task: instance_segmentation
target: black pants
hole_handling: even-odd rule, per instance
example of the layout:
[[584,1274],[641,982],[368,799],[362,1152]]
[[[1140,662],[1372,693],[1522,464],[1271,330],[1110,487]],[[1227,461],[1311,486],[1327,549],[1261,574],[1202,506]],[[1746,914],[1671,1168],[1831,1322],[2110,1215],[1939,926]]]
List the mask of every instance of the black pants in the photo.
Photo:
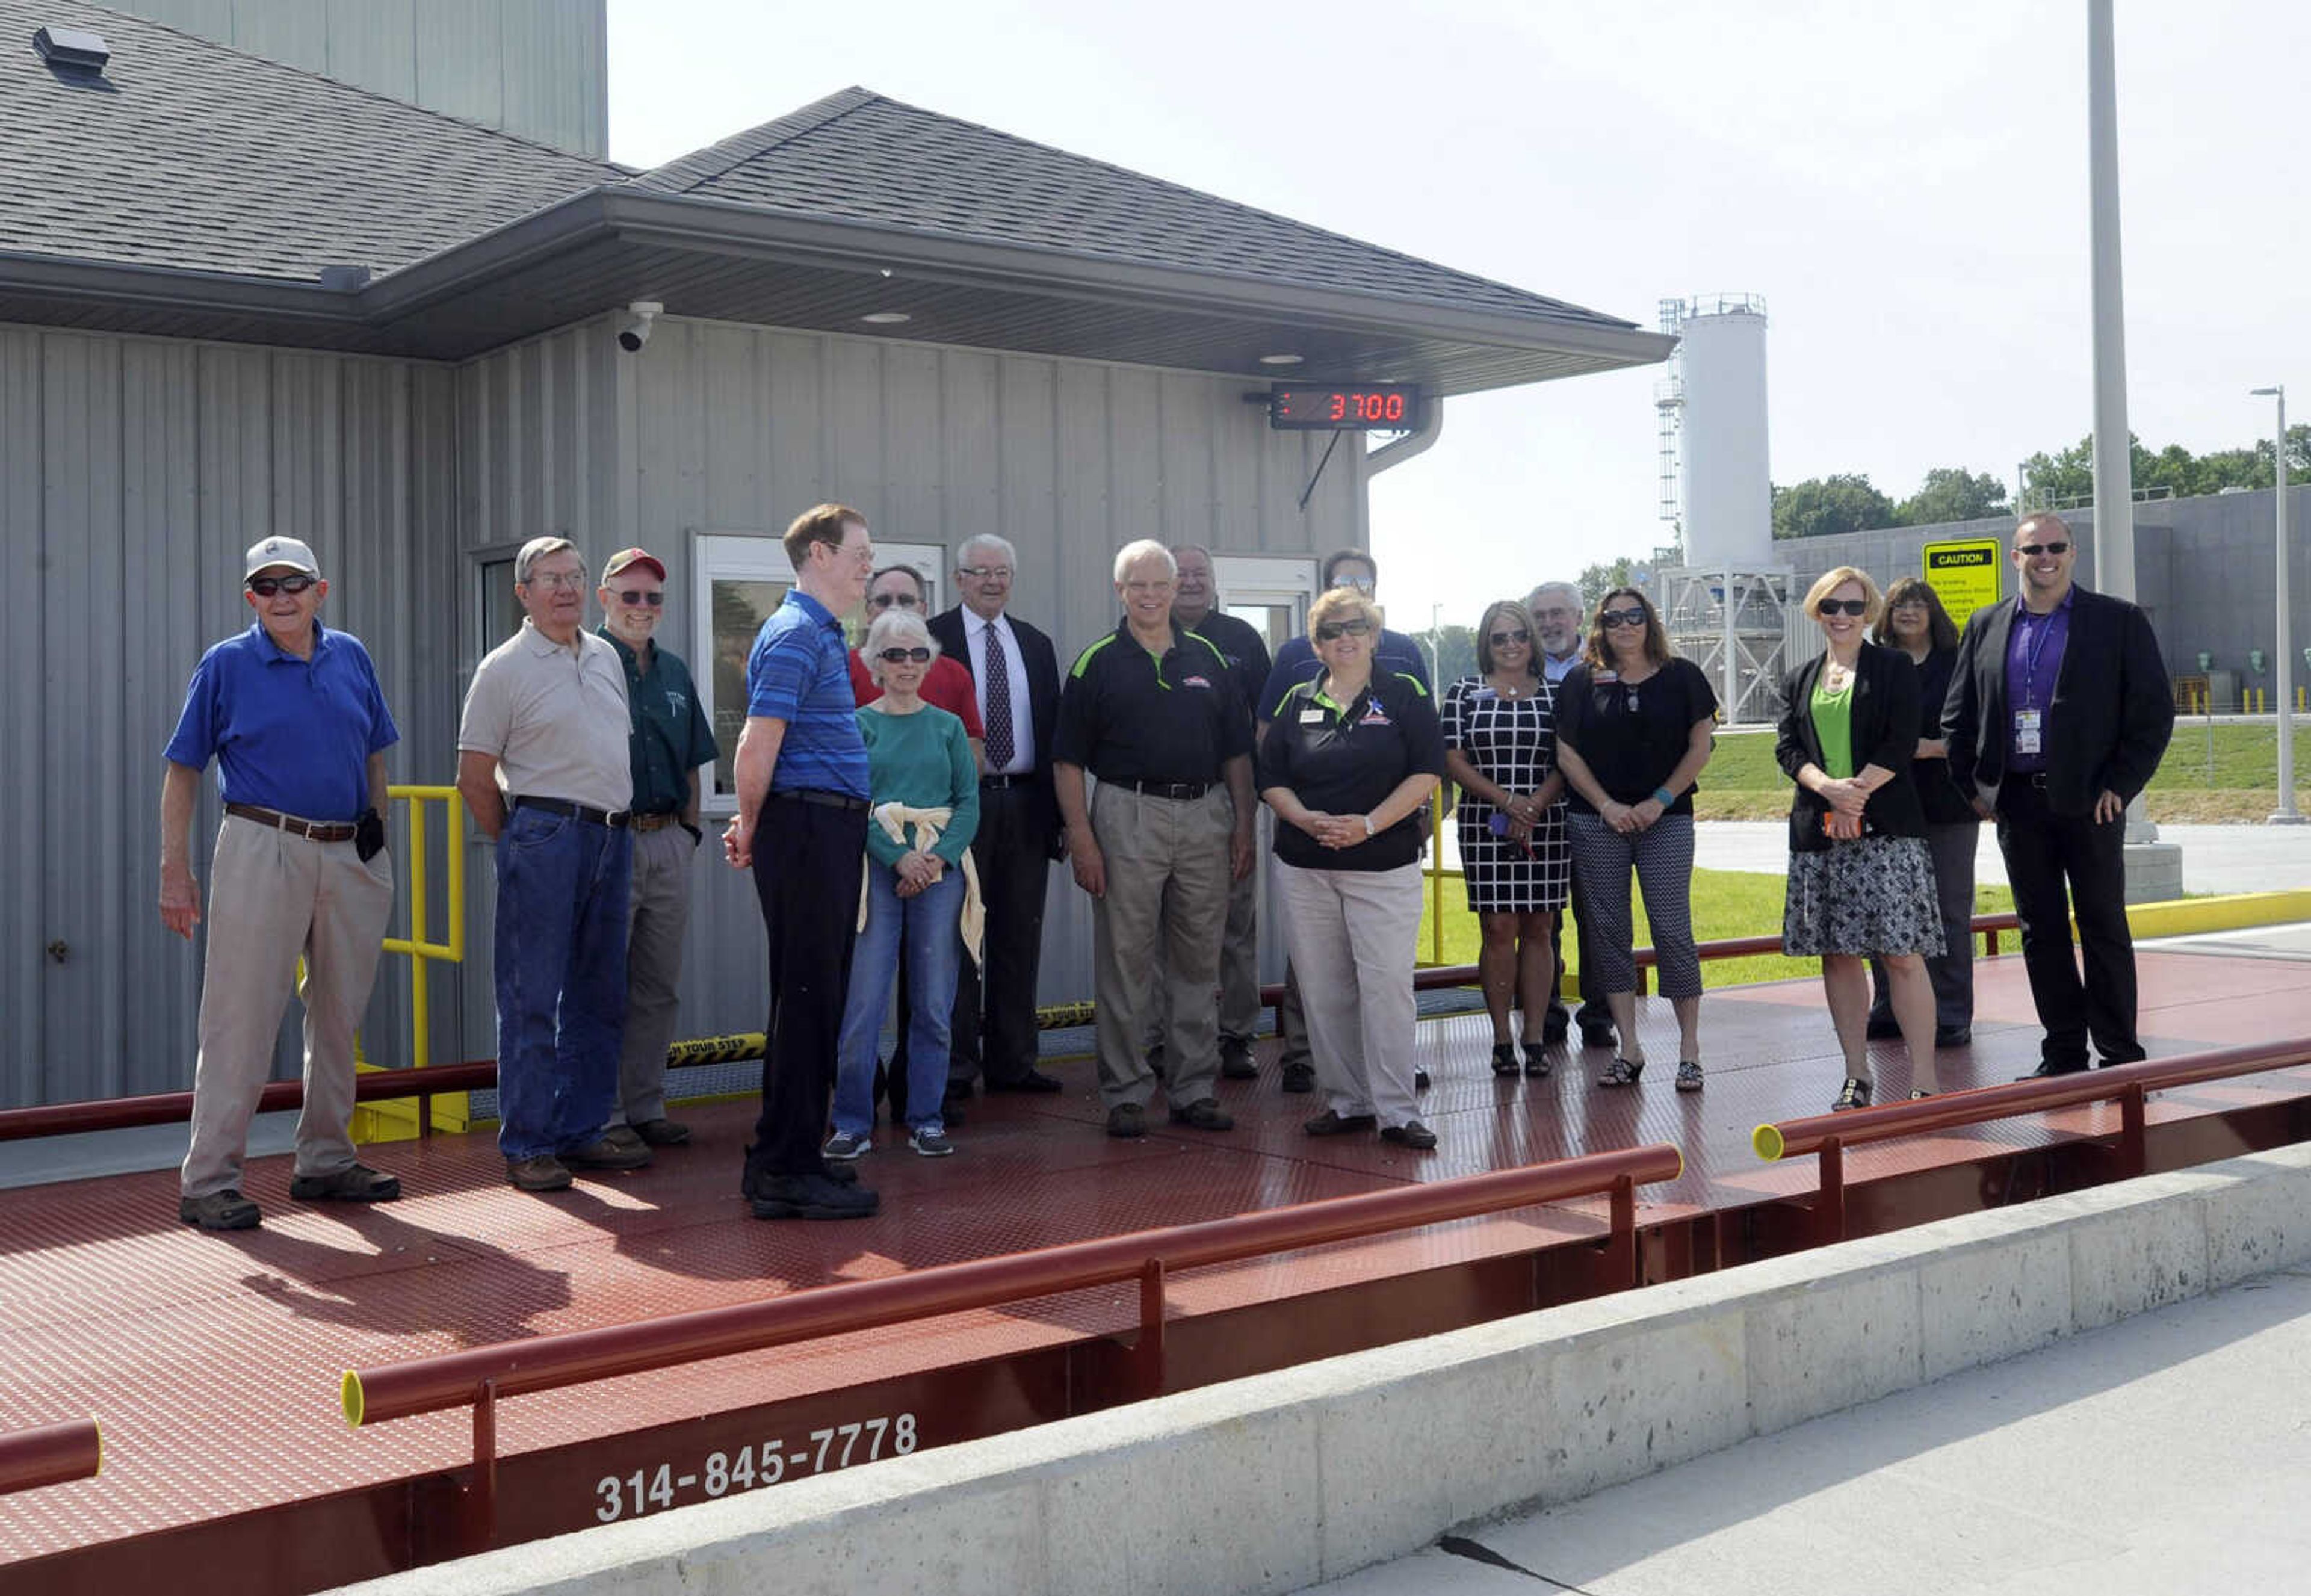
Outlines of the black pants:
[[770,1175],[798,1175],[820,1172],[858,907],[867,821],[864,810],[846,810],[772,794],[763,808],[754,839],[753,874],[766,931],[771,997],[760,1116],[747,1156],[749,1170]]
[[990,1085],[1014,1085],[1036,1066],[1041,1053],[1036,1007],[1050,857],[1043,807],[1033,787],[1024,783],[1005,787],[981,787],[979,827],[971,846],[985,911],[983,970],[964,958],[957,982],[952,1027],[950,1082],[968,1083],[983,1072]]
[[[2001,788],[1996,830],[2013,893],[2026,969],[2045,1036],[2041,1053],[2046,1062],[2069,1065],[2085,1062],[2089,1035],[2104,1063],[2131,1062],[2145,1056],[2136,1034],[2137,986],[2131,935],[2124,907],[2124,817],[2100,824],[2089,815],[2059,815],[2047,808],[2044,791],[2026,776],[2009,776]],[[2067,925],[2074,914],[2084,960],[2083,984]]]
[[[1576,1019],[1583,1028],[1611,1025],[1610,1007],[1595,981],[1596,960],[1592,956],[1589,940],[1589,917],[1583,907],[1581,882],[1576,871],[1570,881],[1570,916],[1575,921],[1576,948],[1582,963],[1578,973],[1579,1012]],[[1554,968],[1545,1028],[1552,1033],[1566,1028],[1570,1018],[1562,999],[1562,979],[1566,965],[1562,952],[1562,933],[1567,915],[1560,912],[1552,922],[1550,935]]]

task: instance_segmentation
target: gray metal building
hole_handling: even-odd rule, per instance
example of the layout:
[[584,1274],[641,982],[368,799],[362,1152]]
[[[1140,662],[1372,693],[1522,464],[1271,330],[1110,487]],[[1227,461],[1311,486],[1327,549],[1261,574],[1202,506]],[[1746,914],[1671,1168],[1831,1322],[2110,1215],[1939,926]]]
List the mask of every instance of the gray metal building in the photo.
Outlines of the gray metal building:
[[[882,546],[943,576],[969,535],[996,530],[1020,547],[1018,611],[1072,649],[1112,624],[1112,551],[1139,536],[1209,544],[1227,602],[1278,631],[1297,627],[1321,550],[1365,540],[1371,455],[1349,434],[1320,474],[1329,435],[1274,431],[1256,403],[1282,353],[1307,377],[1420,382],[1440,397],[1659,360],[1669,341],[1622,321],[852,89],[651,172],[634,173],[112,11],[0,0],[0,547],[23,588],[0,656],[19,690],[0,702],[7,826],[0,849],[0,1105],[183,1088],[189,1081],[200,959],[159,926],[154,824],[163,745],[201,649],[246,624],[237,553],[268,532],[310,539],[333,583],[324,616],[367,641],[404,733],[389,761],[396,782],[449,782],[458,710],[472,665],[513,625],[510,554],[539,531],[566,530],[592,559],[639,542],[667,557],[675,599],[660,637],[690,659],[727,732],[733,657],[783,585],[778,534],[800,507],[833,496],[864,510]],[[703,860],[683,1017],[688,1033],[756,1028],[764,1002],[760,933],[746,882]],[[468,962],[432,978],[434,1058],[491,1054],[488,853],[470,846]],[[1088,910],[1055,870],[1045,998],[1087,992]],[[409,974],[388,959],[365,1031],[372,1056],[398,1060]],[[60,20],[102,33],[111,57],[97,73],[43,62],[32,35]],[[633,300],[667,307],[644,349],[624,353],[613,336]],[[599,5],[554,5],[536,13],[571,31],[571,56],[598,36]],[[198,876],[217,818],[213,781],[195,825]]]

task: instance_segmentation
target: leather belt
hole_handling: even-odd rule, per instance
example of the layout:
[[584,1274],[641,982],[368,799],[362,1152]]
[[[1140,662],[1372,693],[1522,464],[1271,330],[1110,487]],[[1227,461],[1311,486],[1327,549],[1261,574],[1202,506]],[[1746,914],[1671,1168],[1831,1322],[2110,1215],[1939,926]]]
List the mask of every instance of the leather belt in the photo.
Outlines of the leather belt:
[[353,823],[316,823],[248,804],[230,802],[225,805],[227,814],[272,828],[321,842],[341,842],[353,840],[357,828]]
[[634,814],[632,817],[632,829],[640,833],[653,833],[676,824],[680,818],[678,813],[671,811]]
[[1217,784],[1210,782],[1173,782],[1148,781],[1126,780],[1115,781],[1114,785],[1147,795],[1179,800],[1189,800],[1201,798]]
[[839,810],[862,812],[869,808],[868,800],[827,789],[775,789],[769,795],[773,798],[791,799]]
[[610,812],[591,807],[551,798],[519,796],[512,798],[512,807],[525,807],[580,820],[615,829],[626,829],[634,819],[631,811]]
[[1025,787],[1034,780],[1033,772],[1016,772],[1003,774],[990,774],[980,777],[980,786],[982,790],[1001,790]]

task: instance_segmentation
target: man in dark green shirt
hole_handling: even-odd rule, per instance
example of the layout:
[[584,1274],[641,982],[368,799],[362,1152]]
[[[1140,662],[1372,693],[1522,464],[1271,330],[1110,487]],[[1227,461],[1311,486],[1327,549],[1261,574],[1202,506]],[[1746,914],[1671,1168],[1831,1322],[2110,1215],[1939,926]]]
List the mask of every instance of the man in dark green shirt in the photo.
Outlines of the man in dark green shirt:
[[684,660],[652,641],[665,602],[666,570],[661,562],[639,547],[612,555],[597,594],[606,618],[599,633],[615,648],[625,672],[631,718],[632,844],[627,970],[627,1013],[621,1059],[619,1101],[606,1133],[612,1141],[666,1147],[688,1141],[690,1129],[666,1117],[663,1075],[677,1016],[679,976],[690,904],[693,855],[699,841],[700,768],[718,757],[710,726]]

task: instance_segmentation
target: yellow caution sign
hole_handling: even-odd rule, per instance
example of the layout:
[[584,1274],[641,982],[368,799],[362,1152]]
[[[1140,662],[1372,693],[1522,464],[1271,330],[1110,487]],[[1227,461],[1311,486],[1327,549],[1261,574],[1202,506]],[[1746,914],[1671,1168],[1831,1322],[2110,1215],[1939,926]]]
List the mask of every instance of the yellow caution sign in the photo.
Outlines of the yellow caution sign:
[[1982,538],[1926,544],[1922,552],[1923,579],[1932,588],[1957,624],[1962,629],[1975,611],[1998,602],[2002,597],[2005,545],[1997,538]]

